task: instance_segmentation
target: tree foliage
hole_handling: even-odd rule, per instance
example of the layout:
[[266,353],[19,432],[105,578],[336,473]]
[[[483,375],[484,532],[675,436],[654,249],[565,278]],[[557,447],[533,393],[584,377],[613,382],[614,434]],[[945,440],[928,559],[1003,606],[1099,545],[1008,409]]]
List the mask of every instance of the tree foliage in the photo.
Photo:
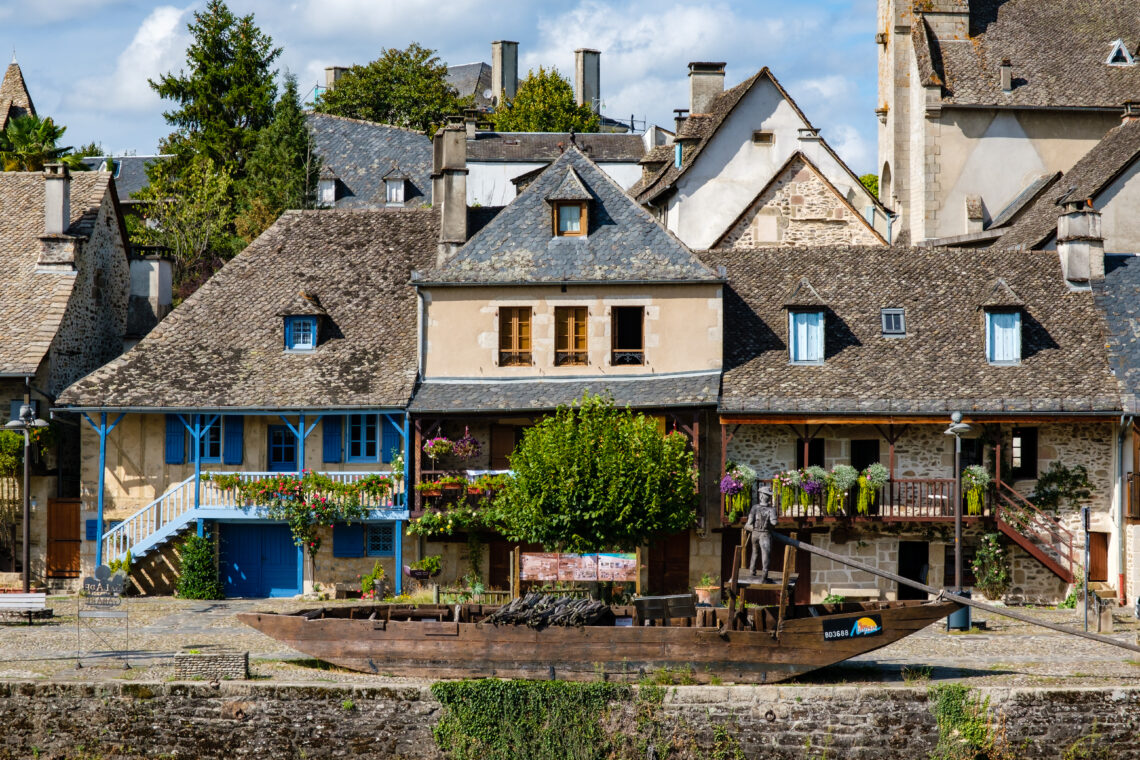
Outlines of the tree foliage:
[[468,104],[447,81],[447,66],[435,55],[436,51],[413,42],[405,49],[387,48],[379,58],[364,66],[353,66],[338,79],[334,88],[323,93],[315,106],[316,111],[433,133],[448,115],[459,114]]
[[1056,512],[1062,506],[1072,509],[1078,509],[1084,501],[1091,498],[1093,487],[1086,468],[1081,464],[1070,468],[1058,461],[1054,461],[1046,472],[1038,477],[1034,492],[1029,498],[1037,508]]
[[72,170],[87,170],[79,155],[73,154],[70,146],[62,147],[58,145],[66,131],[66,127],[56,125],[50,117],[42,117],[26,114],[11,119],[0,134],[0,161],[3,171],[14,171],[33,172],[42,171],[46,163],[62,163]]
[[572,406],[564,406],[528,430],[510,460],[513,474],[494,505],[507,535],[515,540],[540,543],[548,548],[574,552],[586,552],[613,549],[630,550],[652,538],[672,534],[692,525],[698,500],[693,459],[686,436],[678,432],[662,434],[655,419],[614,405],[611,398],[586,395]]
[[164,113],[164,119],[177,130],[165,139],[161,150],[176,154],[178,163],[185,164],[197,156],[205,156],[237,180],[244,177],[246,161],[255,147],[259,131],[272,121],[276,92],[274,63],[282,51],[255,25],[253,14],[237,18],[222,0],[209,0],[204,10],[194,14],[194,22],[187,26],[194,39],[187,49],[187,68],[176,73],[168,73],[147,82],[163,99],[173,101],[176,107]]
[[531,70],[519,86],[515,97],[502,104],[494,113],[494,124],[497,131],[532,132],[597,132],[600,120],[588,105],[576,105],[572,85],[554,67],[548,70],[540,66],[537,71]]
[[275,107],[273,121],[261,131],[255,148],[247,164],[247,174],[239,189],[239,213],[235,221],[236,232],[248,243],[271,225],[286,209],[313,208],[321,161],[316,154],[312,135],[306,124],[295,77],[289,74],[286,78],[284,89]]
[[859,178],[860,182],[874,197],[879,198],[879,179],[877,175],[872,173],[868,173],[860,176]]
[[224,598],[224,592],[219,577],[213,543],[208,536],[199,536],[191,533],[179,546],[180,561],[180,570],[176,588],[178,597],[184,599],[211,600]]

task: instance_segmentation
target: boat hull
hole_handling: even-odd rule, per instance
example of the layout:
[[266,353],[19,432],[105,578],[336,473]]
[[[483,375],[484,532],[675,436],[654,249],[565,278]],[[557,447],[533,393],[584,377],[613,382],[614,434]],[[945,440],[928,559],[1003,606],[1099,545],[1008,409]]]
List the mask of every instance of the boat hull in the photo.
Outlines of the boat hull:
[[[697,682],[774,683],[881,648],[921,629],[960,608],[955,602],[940,601],[869,604],[861,611],[785,619],[778,636],[766,631],[724,631],[717,628],[668,626],[646,627],[597,626],[530,628],[525,626],[441,621],[401,621],[336,617],[308,618],[301,614],[239,613],[240,621],[300,652],[347,669],[381,675],[438,679],[487,677],[539,679],[636,681],[664,668],[680,670]],[[879,631],[868,634],[849,635],[861,619],[877,621]]]

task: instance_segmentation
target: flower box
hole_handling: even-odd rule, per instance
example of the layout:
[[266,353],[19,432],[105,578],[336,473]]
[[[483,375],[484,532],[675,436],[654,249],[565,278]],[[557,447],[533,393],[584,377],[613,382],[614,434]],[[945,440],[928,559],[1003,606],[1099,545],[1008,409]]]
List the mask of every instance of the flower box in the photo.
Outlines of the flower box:
[[463,484],[459,483],[452,482],[442,483],[442,489],[449,491],[457,491],[463,489]]
[[473,496],[479,496],[483,495],[484,491],[483,487],[475,486],[470,486],[467,490],[468,495]]
[[443,491],[438,487],[434,487],[430,488],[421,488],[420,492],[423,496],[432,497],[439,497]]

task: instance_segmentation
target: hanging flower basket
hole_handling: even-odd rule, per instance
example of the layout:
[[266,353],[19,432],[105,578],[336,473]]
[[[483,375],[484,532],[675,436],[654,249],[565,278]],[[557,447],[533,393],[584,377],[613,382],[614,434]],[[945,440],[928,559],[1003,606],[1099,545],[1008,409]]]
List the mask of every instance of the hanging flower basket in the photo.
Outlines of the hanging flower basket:
[[437,459],[438,457],[452,453],[454,446],[453,442],[449,438],[438,436],[430,439],[423,444],[423,450],[426,455],[433,460]]
[[464,436],[453,442],[451,452],[455,457],[464,460],[469,460],[478,457],[481,453],[481,446],[478,440],[469,434],[469,428],[465,428]]

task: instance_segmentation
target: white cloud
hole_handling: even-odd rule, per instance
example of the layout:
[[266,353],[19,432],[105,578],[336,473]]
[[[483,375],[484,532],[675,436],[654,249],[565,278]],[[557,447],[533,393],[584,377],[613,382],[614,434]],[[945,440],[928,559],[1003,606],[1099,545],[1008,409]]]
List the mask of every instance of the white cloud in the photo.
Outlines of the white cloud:
[[151,12],[141,23],[133,39],[118,57],[115,70],[110,76],[85,78],[79,81],[76,97],[80,107],[103,111],[151,112],[161,109],[161,100],[148,84],[149,79],[179,68],[184,65],[184,55],[189,39],[186,23],[190,8],[181,9],[171,6],[160,6]]
[[797,83],[798,91],[812,94],[820,98],[831,99],[841,97],[853,91],[853,84],[845,77],[838,75],[832,75],[824,77],[804,80]]
[[860,132],[848,123],[831,124],[824,136],[842,160],[858,175],[875,172],[876,152]]

